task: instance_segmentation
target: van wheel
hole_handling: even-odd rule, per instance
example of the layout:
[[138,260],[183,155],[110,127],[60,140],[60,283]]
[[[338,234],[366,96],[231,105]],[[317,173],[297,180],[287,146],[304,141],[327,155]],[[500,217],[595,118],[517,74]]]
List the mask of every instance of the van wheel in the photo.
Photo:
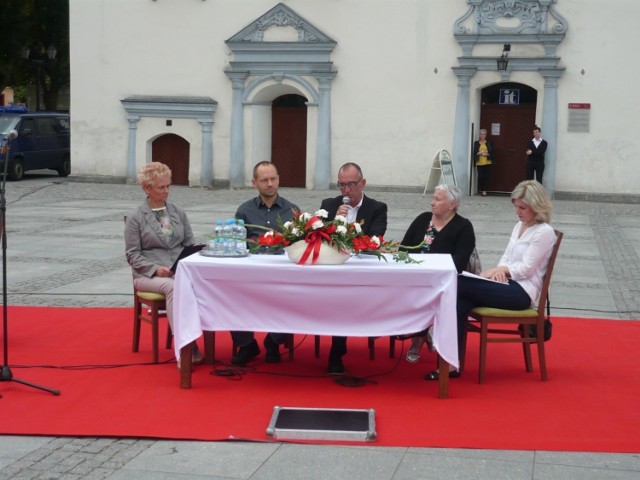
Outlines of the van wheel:
[[23,161],[19,159],[14,159],[14,160],[8,172],[9,179],[11,180],[18,181],[22,179],[24,175]]
[[60,177],[66,177],[70,175],[71,171],[70,156],[66,155],[63,161],[61,168],[57,169],[57,171]]

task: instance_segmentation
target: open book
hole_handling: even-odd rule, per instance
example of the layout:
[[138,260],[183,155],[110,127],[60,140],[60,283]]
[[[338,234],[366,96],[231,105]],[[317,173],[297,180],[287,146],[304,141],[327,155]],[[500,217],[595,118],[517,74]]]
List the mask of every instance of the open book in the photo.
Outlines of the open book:
[[460,275],[472,278],[474,278],[497,283],[509,283],[507,282],[502,282],[495,280],[487,278],[465,271],[463,271]]

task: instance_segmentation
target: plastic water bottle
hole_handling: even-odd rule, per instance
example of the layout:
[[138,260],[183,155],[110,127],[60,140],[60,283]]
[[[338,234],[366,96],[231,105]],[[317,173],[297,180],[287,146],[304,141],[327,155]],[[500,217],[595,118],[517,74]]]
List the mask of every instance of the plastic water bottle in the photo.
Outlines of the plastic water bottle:
[[210,252],[216,255],[224,255],[224,246],[223,229],[223,225],[222,220],[217,220],[214,229],[213,247]]
[[236,250],[238,255],[247,255],[247,230],[244,224],[244,219],[237,219],[237,237]]
[[229,219],[224,223],[223,232],[223,240],[224,242],[223,255],[231,256],[235,255],[235,240],[233,235],[234,233],[235,219]]

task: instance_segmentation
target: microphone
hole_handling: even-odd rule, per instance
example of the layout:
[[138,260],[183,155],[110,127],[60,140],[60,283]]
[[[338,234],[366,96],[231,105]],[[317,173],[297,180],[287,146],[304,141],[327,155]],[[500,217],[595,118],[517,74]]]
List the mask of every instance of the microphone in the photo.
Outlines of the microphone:
[[18,133],[17,130],[13,129],[15,130],[11,130],[5,137],[7,141],[10,141],[18,137]]
[[[344,205],[348,205],[350,204],[350,200],[349,196],[343,196],[342,200],[342,204]],[[15,131],[16,130],[12,131],[15,132]]]

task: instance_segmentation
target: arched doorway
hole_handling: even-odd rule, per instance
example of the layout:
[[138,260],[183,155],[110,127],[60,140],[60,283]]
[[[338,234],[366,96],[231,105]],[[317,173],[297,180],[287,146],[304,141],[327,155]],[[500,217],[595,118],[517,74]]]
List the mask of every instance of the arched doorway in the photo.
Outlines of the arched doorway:
[[489,192],[511,192],[518,183],[525,179],[526,160],[525,147],[528,140],[532,138],[532,129],[535,123],[537,91],[527,85],[510,82],[506,82],[490,86],[483,89],[481,95],[482,99],[480,121],[480,129],[486,129],[494,150],[494,162],[488,188]]
[[188,142],[178,135],[172,134],[165,134],[155,139],[152,143],[152,161],[160,162],[165,164],[172,170],[172,184],[177,185],[189,185],[189,156],[190,146]]
[[305,187],[306,183],[307,118],[306,98],[296,94],[287,94],[276,98],[272,103],[272,126],[271,159],[278,169],[280,177],[280,186],[287,187]]

